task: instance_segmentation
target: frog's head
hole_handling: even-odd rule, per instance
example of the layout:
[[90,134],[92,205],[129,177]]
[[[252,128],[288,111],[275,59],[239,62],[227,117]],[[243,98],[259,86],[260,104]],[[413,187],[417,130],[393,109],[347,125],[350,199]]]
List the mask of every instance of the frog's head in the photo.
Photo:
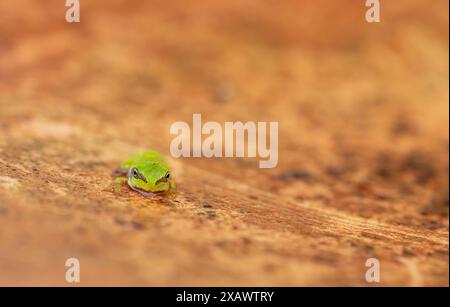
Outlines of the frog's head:
[[156,192],[164,192],[169,190],[172,185],[170,176],[169,167],[164,163],[160,163],[149,162],[145,163],[141,163],[139,166],[131,167],[128,172],[128,184],[132,189],[137,191],[145,195],[150,194]]

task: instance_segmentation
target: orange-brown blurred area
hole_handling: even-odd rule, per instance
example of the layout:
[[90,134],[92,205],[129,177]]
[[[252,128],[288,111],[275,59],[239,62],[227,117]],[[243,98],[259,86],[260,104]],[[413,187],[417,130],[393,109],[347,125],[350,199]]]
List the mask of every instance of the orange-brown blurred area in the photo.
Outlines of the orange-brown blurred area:
[[[448,208],[449,204],[448,133],[449,121],[448,0],[381,1],[381,23],[368,23],[365,19],[366,8],[363,0],[333,1],[91,1],[81,0],[81,23],[66,23],[64,1],[1,1],[0,7],[0,285],[65,285],[65,259],[76,256],[81,262],[81,285],[369,285],[365,279],[367,258],[379,258],[382,268],[381,285],[448,285]],[[272,169],[258,169],[258,158],[170,158],[170,125],[179,120],[191,123],[193,113],[202,113],[202,121],[275,121],[279,123],[279,165]],[[175,198],[152,200],[127,190],[116,194],[108,189],[114,167],[134,153],[152,147],[168,157],[178,186]]]

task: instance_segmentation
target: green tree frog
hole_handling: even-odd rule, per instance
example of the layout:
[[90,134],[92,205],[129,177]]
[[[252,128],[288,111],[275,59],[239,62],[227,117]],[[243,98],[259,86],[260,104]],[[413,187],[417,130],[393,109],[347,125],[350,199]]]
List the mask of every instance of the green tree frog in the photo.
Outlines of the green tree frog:
[[114,181],[116,183],[127,183],[130,188],[146,196],[152,196],[159,192],[166,192],[175,189],[175,184],[173,180],[170,176],[170,171],[169,166],[165,159],[160,154],[153,150],[142,152],[134,155],[122,163],[112,175],[116,177]]

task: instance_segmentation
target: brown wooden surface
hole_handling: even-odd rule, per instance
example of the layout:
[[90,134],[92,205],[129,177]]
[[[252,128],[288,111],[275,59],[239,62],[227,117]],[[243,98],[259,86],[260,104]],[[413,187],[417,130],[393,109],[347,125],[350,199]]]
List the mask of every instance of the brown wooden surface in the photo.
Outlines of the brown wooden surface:
[[[369,257],[381,260],[381,285],[448,285],[448,1],[383,1],[381,24],[367,24],[364,19],[364,1],[274,1],[209,1],[134,1],[82,1],[81,24],[65,23],[63,1],[0,1],[0,285],[65,285],[65,260],[72,256],[81,260],[81,285],[368,285],[365,280],[365,262]],[[261,171],[253,159],[170,159],[178,189],[175,198],[149,199],[127,190],[115,194],[109,190],[111,172],[121,161],[139,150],[153,148],[169,157],[170,125],[177,120],[191,121],[192,113],[202,113],[204,121],[279,121],[279,167]]]

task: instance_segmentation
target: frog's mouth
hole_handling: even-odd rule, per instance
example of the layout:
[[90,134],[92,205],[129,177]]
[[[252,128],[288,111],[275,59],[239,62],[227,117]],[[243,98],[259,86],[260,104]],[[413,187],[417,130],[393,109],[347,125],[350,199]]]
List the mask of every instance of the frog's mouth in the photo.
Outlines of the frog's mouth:
[[147,197],[154,197],[164,192],[160,191],[162,192],[153,192],[144,190],[137,187],[132,187],[134,186],[129,185],[130,188],[135,191],[138,192],[143,195]]

